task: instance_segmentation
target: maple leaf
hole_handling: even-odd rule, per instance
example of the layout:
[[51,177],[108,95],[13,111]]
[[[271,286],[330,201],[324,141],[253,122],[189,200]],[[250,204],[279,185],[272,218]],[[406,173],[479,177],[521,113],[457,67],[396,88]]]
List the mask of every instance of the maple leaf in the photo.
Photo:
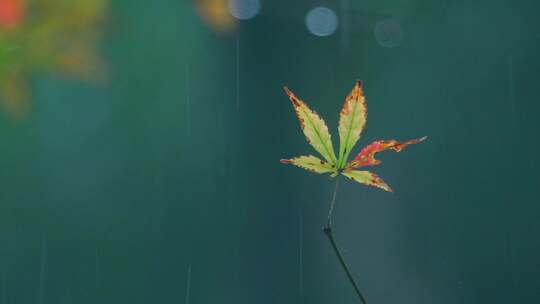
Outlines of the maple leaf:
[[285,164],[291,164],[318,174],[331,173],[332,178],[341,174],[352,180],[365,185],[372,186],[391,192],[392,190],[379,176],[369,171],[355,170],[362,167],[378,165],[382,162],[374,158],[377,153],[387,150],[399,152],[409,145],[416,144],[423,141],[428,137],[423,137],[401,142],[394,140],[381,140],[375,141],[363,148],[350,162],[346,162],[352,150],[360,138],[367,120],[367,107],[361,81],[357,81],[351,92],[345,99],[340,115],[338,129],[340,141],[339,153],[336,157],[328,128],[322,118],[314,111],[310,109],[306,103],[298,98],[286,86],[284,89],[292,103],[304,134],[308,142],[324,159],[324,161],[313,155],[296,157],[289,159],[282,159],[281,162]]

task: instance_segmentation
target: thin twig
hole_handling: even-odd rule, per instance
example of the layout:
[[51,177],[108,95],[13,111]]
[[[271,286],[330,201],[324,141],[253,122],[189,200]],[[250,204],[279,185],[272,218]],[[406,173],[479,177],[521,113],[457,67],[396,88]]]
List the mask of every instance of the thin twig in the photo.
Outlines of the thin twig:
[[337,245],[333,235],[332,224],[331,217],[332,219],[332,214],[336,199],[336,195],[338,187],[338,178],[336,178],[336,184],[334,190],[333,196],[328,216],[327,225],[323,229],[323,231],[328,238],[337,257],[349,280],[358,296],[363,304],[367,304],[367,301],[361,292],[351,272],[342,255],[342,254]]

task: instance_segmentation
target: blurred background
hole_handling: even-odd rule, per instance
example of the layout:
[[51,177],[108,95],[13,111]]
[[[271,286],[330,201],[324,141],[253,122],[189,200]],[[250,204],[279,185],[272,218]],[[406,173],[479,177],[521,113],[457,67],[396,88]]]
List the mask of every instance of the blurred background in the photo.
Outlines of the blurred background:
[[286,84],[320,113],[337,140],[338,111],[356,79],[363,79],[370,117],[357,149],[375,139],[406,139],[428,135],[429,140],[397,154],[388,152],[380,157],[385,163],[373,169],[396,190],[393,194],[343,181],[335,212],[335,235],[369,303],[540,303],[540,189],[538,152],[540,56],[539,3],[531,0],[454,1],[446,0],[353,1],[175,0],[145,1],[115,0],[0,0],[0,304],[38,303],[358,303],[322,231],[333,186],[328,178],[278,163],[280,158],[313,153],[300,131],[294,112],[281,87]]

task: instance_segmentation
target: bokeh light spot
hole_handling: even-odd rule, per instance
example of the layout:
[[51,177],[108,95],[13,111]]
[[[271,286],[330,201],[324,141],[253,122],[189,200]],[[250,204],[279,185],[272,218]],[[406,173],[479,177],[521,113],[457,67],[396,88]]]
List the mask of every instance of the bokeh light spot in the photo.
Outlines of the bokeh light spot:
[[259,12],[260,8],[260,0],[229,0],[229,10],[232,16],[238,19],[242,20],[246,20],[254,18]]
[[378,44],[384,47],[388,48],[392,48],[396,47],[400,45],[403,38],[403,32],[402,28],[400,24],[397,20],[388,18],[389,19],[384,19],[376,23],[374,31],[375,38]]
[[338,26],[338,20],[336,14],[330,9],[326,7],[316,7],[309,11],[306,17],[306,25],[309,31],[314,35],[323,37],[332,35],[336,30]]

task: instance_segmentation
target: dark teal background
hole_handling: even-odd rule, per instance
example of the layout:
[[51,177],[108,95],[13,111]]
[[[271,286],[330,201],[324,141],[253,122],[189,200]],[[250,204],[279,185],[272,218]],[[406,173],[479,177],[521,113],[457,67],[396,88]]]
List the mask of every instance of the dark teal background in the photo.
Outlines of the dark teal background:
[[[338,112],[355,79],[363,79],[368,102],[369,119],[360,146],[376,139],[407,139],[427,135],[430,140],[399,153],[384,153],[382,165],[373,169],[395,189],[394,195],[343,180],[335,213],[336,235],[369,303],[540,303],[540,229],[538,139],[539,124],[540,36],[539,5],[534,1],[411,0],[389,1],[265,1],[258,17],[240,23],[237,33],[217,34],[204,25],[190,2],[177,0],[148,1],[114,0],[102,52],[109,73],[107,84],[89,84],[50,74],[33,76],[33,111],[21,122],[2,114],[0,124],[0,304],[39,303],[185,303],[188,269],[191,265],[189,303],[358,303],[322,231],[333,184],[328,178],[279,164],[279,159],[313,152],[299,129],[293,110],[281,88],[285,83],[325,118],[336,141]],[[341,23],[336,35],[324,38],[313,36],[304,27],[305,12],[320,4],[336,10]],[[375,42],[373,25],[387,16],[400,20],[404,35],[400,47],[386,49]]]

